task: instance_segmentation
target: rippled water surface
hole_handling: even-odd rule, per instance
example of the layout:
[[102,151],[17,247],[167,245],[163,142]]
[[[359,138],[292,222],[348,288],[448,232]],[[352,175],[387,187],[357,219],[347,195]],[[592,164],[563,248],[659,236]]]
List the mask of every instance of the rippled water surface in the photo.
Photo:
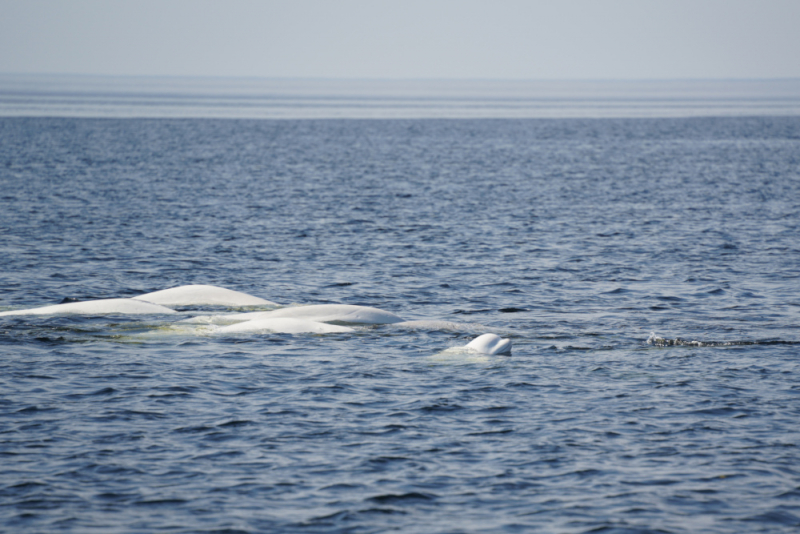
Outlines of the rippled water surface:
[[[286,304],[339,303],[375,306],[410,320],[433,319],[458,323],[449,329],[358,326],[356,333],[218,335],[176,322],[199,311],[180,307],[180,316],[0,316],[0,530],[11,532],[610,532],[797,532],[800,520],[800,118],[735,118],[467,120],[211,120],[0,118],[0,311],[137,294],[188,284],[214,284]],[[443,352],[489,331],[513,339],[511,356],[482,356]]]

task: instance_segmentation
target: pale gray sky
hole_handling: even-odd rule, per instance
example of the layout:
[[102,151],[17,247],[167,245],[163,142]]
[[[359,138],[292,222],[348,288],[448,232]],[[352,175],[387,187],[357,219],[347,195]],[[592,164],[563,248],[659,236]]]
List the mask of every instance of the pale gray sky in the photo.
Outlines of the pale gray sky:
[[154,75],[361,78],[590,79],[733,78],[800,78],[800,0],[484,0],[297,0],[275,1],[233,0],[0,0],[0,72]]

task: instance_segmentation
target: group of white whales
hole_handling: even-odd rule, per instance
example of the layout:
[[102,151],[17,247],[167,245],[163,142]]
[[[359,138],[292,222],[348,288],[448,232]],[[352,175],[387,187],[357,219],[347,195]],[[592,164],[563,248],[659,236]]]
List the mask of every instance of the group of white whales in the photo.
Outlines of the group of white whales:
[[[137,315],[162,315],[179,313],[169,307],[200,306],[216,306],[239,307],[255,306],[276,308],[271,310],[215,315],[194,316],[180,322],[198,324],[215,325],[217,333],[260,333],[264,332],[297,334],[304,333],[324,334],[329,333],[354,332],[354,328],[346,325],[371,325],[392,324],[412,328],[423,323],[427,325],[449,325],[445,321],[406,321],[393,313],[371,307],[352,305],[329,304],[282,307],[276,303],[244,293],[210,285],[187,285],[149,293],[131,298],[120,298],[68,303],[29,309],[13,310],[0,312],[0,316],[49,315],[107,315],[114,314]],[[468,351],[491,355],[511,353],[511,341],[488,332],[476,338],[462,348]]]

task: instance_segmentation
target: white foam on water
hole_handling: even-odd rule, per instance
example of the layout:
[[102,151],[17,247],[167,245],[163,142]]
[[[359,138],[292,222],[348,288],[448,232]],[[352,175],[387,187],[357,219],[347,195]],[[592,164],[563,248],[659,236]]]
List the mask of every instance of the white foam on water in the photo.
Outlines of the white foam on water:
[[204,305],[213,306],[279,306],[275,303],[252,295],[220,287],[208,285],[186,285],[132,297],[133,299],[166,306],[200,306]]
[[739,346],[743,346],[767,344],[795,344],[795,342],[778,341],[770,340],[765,341],[751,340],[717,341],[712,341],[686,340],[679,338],[669,339],[657,336],[653,331],[646,341],[647,344],[662,347],[716,347]]
[[661,347],[676,346],[692,346],[699,347],[720,345],[724,345],[728,343],[722,343],[694,341],[689,341],[678,338],[672,339],[667,339],[659,336],[654,332],[652,332],[646,341],[647,344]]
[[101,315],[122,314],[126,315],[135,314],[178,314],[174,310],[157,304],[130,299],[119,298],[61,304],[36,308],[1,312],[0,316],[31,315]]

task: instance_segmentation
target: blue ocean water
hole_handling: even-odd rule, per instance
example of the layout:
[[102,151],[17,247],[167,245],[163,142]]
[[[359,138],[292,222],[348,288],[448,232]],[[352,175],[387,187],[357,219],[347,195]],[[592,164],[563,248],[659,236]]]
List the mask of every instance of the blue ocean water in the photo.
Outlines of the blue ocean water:
[[[447,329],[360,326],[355,333],[214,335],[176,323],[197,310],[179,307],[180,316],[0,316],[0,530],[11,532],[609,532],[796,532],[800,522],[800,116],[721,114],[661,117],[656,105],[644,117],[493,119],[290,119],[130,118],[117,106],[104,117],[6,116],[0,122],[0,311],[101,298],[127,297],[185,284],[215,284],[285,304],[340,303],[379,307],[408,319],[438,319],[461,325]],[[441,354],[488,331],[513,339],[511,356],[474,357]]]

